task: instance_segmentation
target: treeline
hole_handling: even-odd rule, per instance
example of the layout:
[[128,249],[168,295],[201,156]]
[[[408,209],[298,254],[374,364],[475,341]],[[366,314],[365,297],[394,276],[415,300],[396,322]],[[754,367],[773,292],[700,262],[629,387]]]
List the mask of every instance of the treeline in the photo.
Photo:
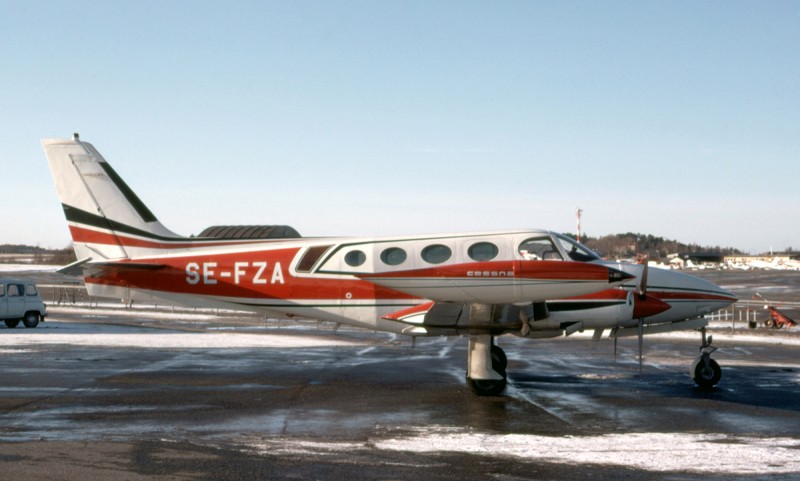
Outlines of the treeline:
[[40,252],[45,251],[45,249],[39,247],[24,245],[9,244],[0,245],[0,255],[10,255],[14,254],[29,255],[34,255]]
[[0,246],[0,262],[17,263],[21,261],[27,263],[42,265],[66,265],[76,261],[76,257],[73,249],[71,245],[62,249],[47,249],[36,246],[5,244]]
[[[657,236],[630,232],[628,233],[608,235],[601,237],[582,236],[581,242],[588,247],[605,257],[614,258],[627,258],[645,254],[649,259],[656,260],[665,258],[671,254],[702,253],[723,255],[741,255],[745,253],[733,247],[711,246],[703,246],[693,243],[687,244]],[[565,234],[571,237],[575,238],[574,234]]]

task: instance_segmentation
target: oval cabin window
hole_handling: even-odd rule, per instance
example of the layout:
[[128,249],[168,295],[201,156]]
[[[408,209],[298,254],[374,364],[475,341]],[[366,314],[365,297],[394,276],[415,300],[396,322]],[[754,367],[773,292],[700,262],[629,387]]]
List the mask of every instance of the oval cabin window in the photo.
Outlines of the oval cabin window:
[[363,264],[366,260],[366,254],[362,251],[358,250],[354,250],[347,253],[344,259],[347,264],[352,267],[357,267]]
[[433,264],[439,264],[445,262],[450,259],[452,252],[450,248],[444,245],[439,244],[425,247],[421,253],[421,257],[427,262]]
[[470,258],[476,261],[486,261],[494,259],[498,255],[499,251],[497,246],[488,242],[479,242],[469,247],[468,254]]
[[383,263],[389,265],[393,266],[398,265],[402,263],[406,260],[407,256],[406,252],[402,249],[397,247],[392,247],[386,249],[381,253],[380,258]]

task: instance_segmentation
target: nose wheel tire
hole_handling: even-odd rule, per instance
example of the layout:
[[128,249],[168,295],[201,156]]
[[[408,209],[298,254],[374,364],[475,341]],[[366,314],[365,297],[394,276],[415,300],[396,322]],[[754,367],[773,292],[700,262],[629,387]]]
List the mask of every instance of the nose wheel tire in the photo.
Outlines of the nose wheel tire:
[[717,384],[720,381],[722,373],[720,366],[715,360],[710,358],[706,361],[701,357],[695,361],[695,365],[693,371],[693,379],[699,387],[706,389],[711,388]]

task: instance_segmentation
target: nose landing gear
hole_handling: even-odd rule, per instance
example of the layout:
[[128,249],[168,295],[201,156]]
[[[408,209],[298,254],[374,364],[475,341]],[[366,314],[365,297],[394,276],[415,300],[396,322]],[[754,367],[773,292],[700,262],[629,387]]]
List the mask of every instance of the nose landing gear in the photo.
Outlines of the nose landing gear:
[[712,341],[712,336],[707,336],[705,327],[701,328],[702,340],[702,344],[700,348],[700,355],[693,363],[690,370],[690,375],[699,387],[705,389],[709,389],[715,386],[721,380],[722,371],[718,363],[709,356],[718,349],[711,345]]

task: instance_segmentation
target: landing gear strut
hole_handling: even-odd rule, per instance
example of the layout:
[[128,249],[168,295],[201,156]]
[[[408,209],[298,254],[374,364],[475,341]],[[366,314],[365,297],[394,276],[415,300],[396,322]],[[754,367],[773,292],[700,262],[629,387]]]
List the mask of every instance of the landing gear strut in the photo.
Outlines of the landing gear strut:
[[700,355],[694,362],[690,370],[690,375],[699,387],[705,389],[709,389],[715,386],[721,380],[722,371],[718,363],[709,356],[718,349],[711,345],[712,341],[712,336],[706,336],[706,327],[701,328],[702,338],[702,344],[700,348]]
[[503,350],[494,344],[493,335],[469,335],[467,380],[472,390],[477,394],[483,396],[497,396],[503,392],[507,384],[507,358]]

